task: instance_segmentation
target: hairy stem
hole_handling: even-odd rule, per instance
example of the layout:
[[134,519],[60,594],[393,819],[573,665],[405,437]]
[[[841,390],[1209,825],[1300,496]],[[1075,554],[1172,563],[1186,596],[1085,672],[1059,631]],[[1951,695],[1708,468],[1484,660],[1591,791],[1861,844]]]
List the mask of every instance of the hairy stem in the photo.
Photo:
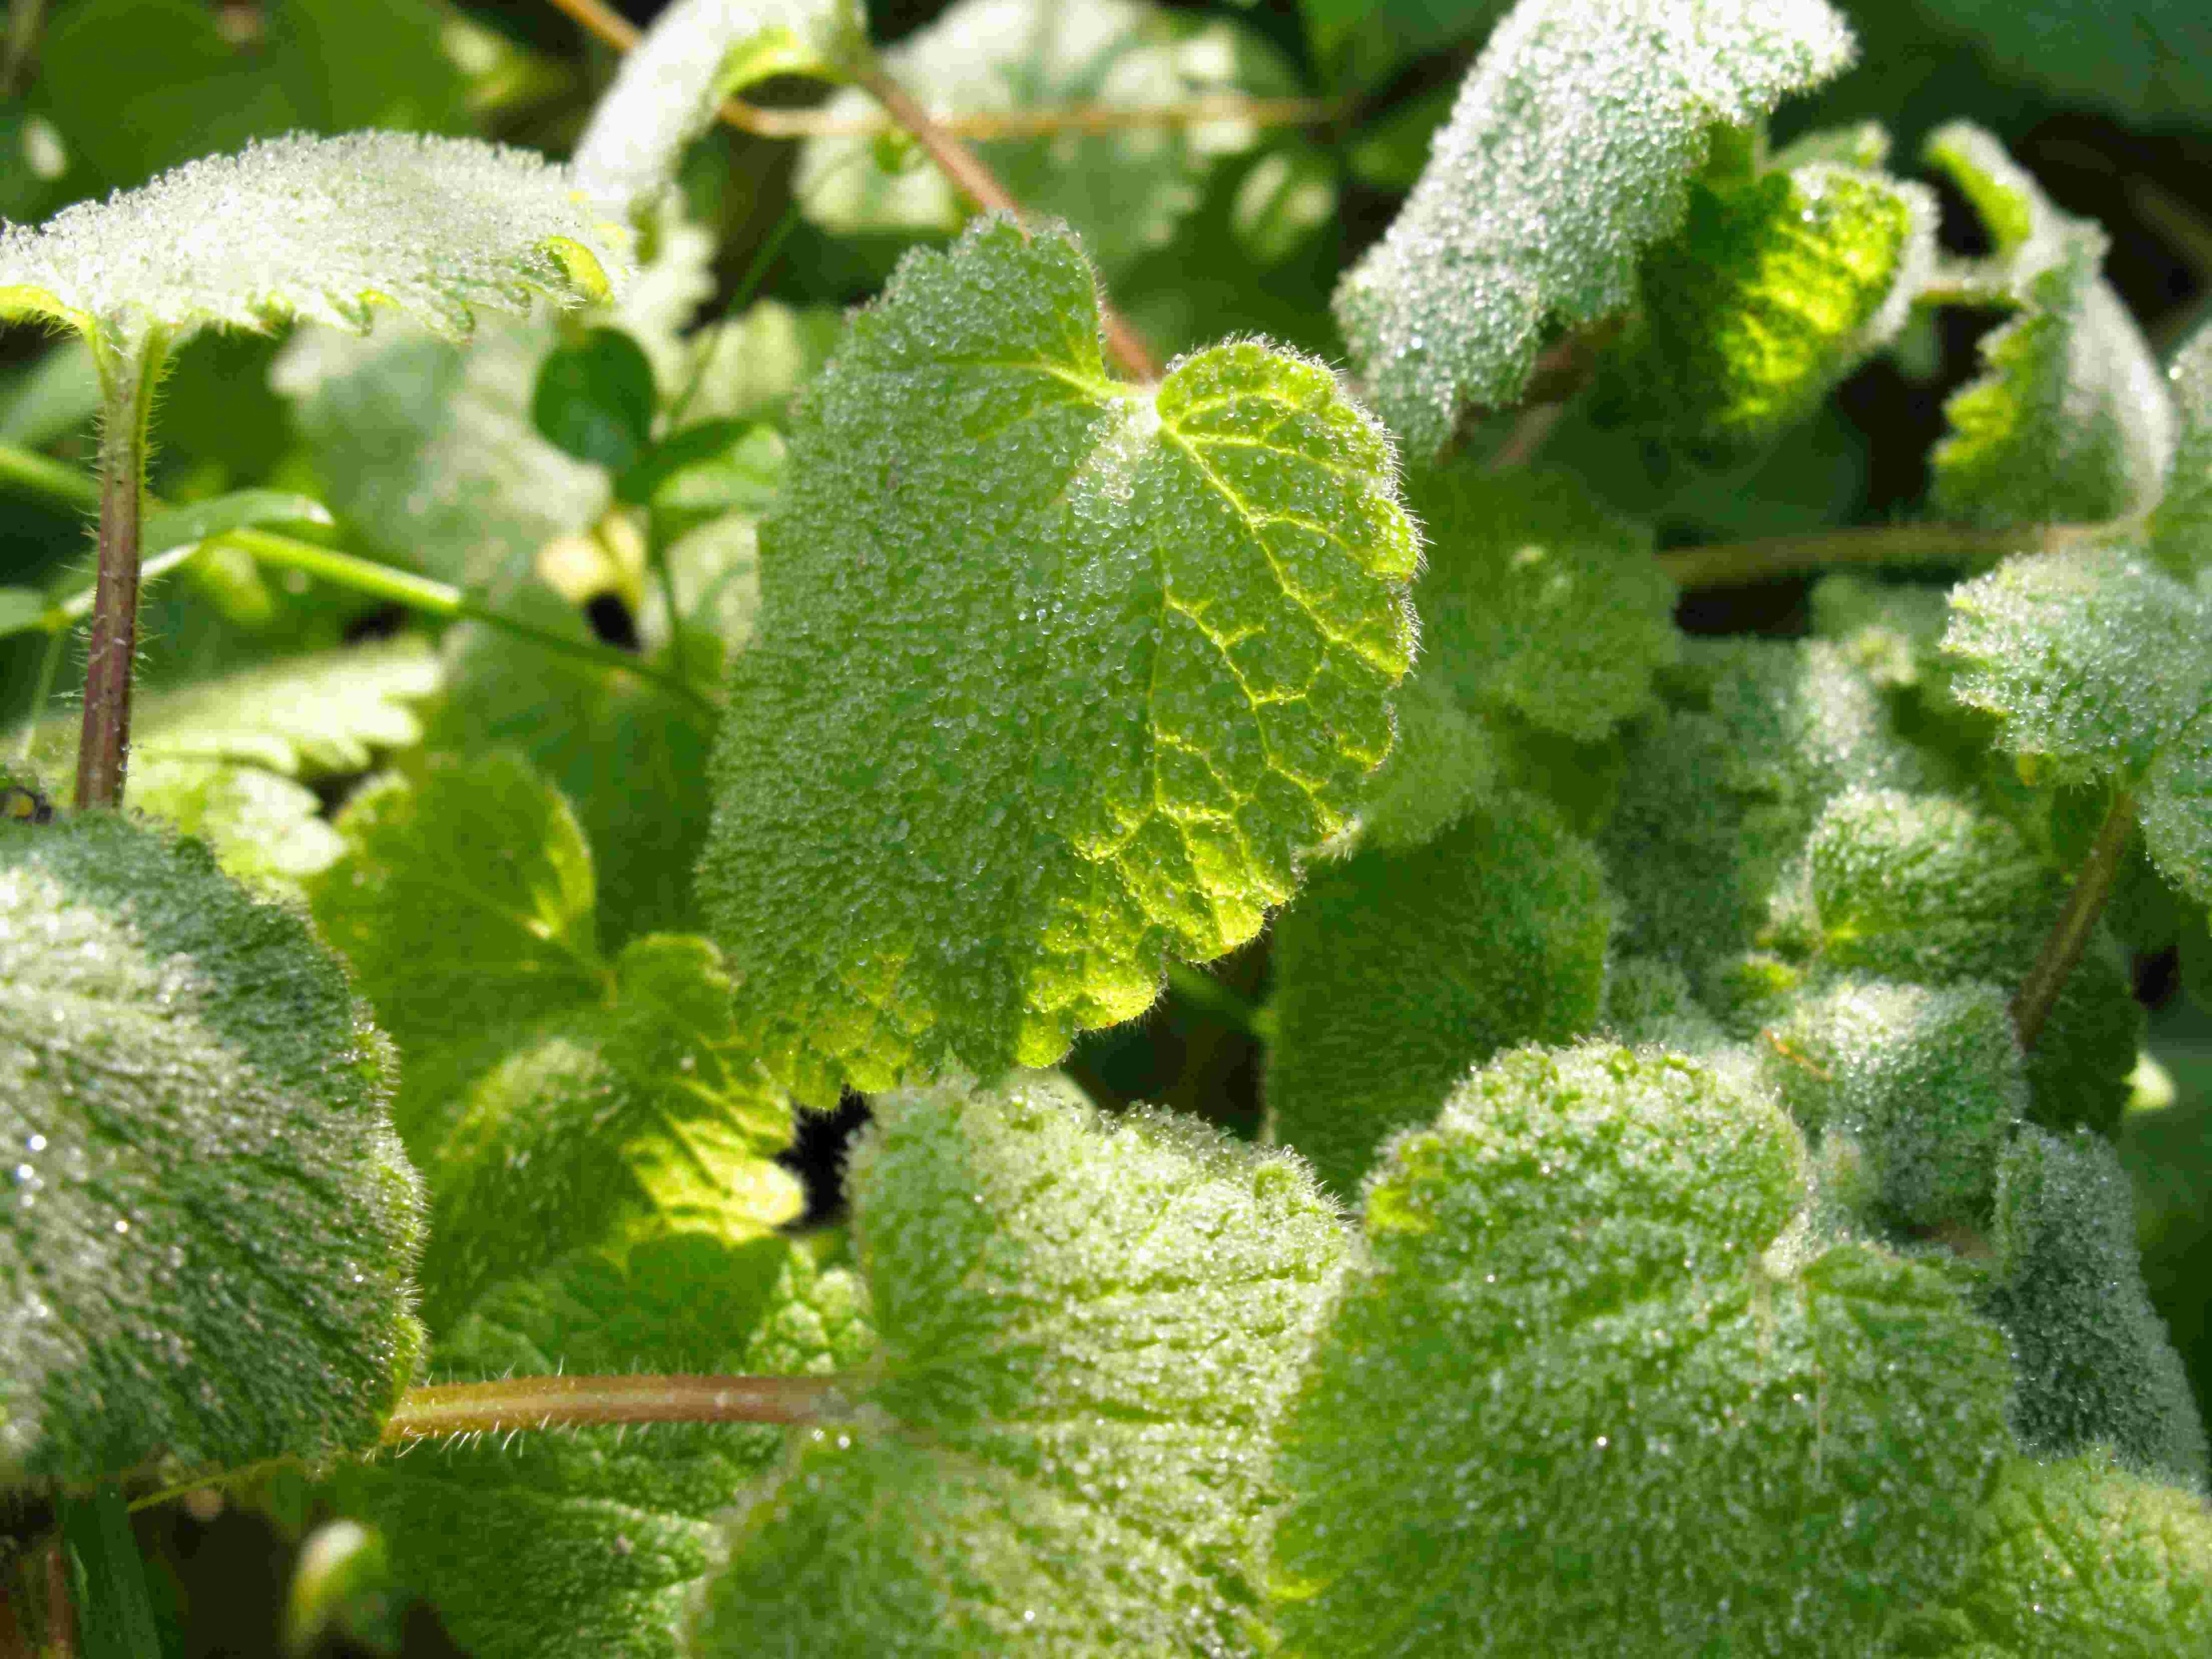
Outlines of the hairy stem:
[[157,331],[131,353],[95,341],[103,399],[100,449],[100,495],[97,574],[88,655],[76,801],[79,809],[120,805],[127,765],[140,574],[140,531],[144,506],[144,475],[152,397],[167,343]]
[[1837,566],[1950,566],[1984,569],[2016,553],[2050,551],[2103,538],[2124,528],[2111,525],[2057,525],[1999,530],[1936,523],[1923,523],[1853,528],[1683,550],[1660,555],[1661,566],[1686,590],[1747,585],[1803,574]]
[[[871,69],[857,76],[858,82],[909,133],[955,185],[983,207],[1023,216],[1021,206],[975,153],[934,118],[904,89],[879,70]],[[1109,351],[1133,380],[1148,383],[1158,380],[1159,369],[1153,353],[1134,328],[1100,296],[1101,324]]]
[[2032,1050],[2066,980],[2079,960],[2114,884],[2135,820],[2132,793],[2124,790],[2116,796],[2062,909],[2028,973],[2014,996],[2010,1009],[2021,1048]]
[[409,1389],[382,1432],[386,1445],[462,1434],[548,1428],[663,1423],[745,1423],[788,1425],[818,1420],[836,1396],[840,1379],[830,1376],[670,1375],[522,1376],[476,1383],[430,1385]]

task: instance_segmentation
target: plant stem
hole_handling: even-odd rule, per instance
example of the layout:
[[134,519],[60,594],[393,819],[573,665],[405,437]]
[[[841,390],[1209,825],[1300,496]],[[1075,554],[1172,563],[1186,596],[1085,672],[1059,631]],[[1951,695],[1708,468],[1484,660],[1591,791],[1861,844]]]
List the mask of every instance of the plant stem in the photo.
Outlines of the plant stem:
[[100,505],[96,586],[88,646],[76,800],[78,809],[119,805],[127,765],[140,574],[139,534],[144,504],[144,474],[152,398],[166,347],[165,337],[155,331],[133,350],[118,351],[110,343],[94,341],[104,397],[100,445]]
[[518,1377],[476,1383],[434,1385],[409,1389],[382,1433],[386,1445],[462,1434],[533,1429],[659,1423],[746,1423],[792,1425],[818,1420],[836,1399],[840,1380],[833,1376],[623,1375]]
[[2121,533],[2124,525],[2057,525],[1998,530],[1938,523],[1923,523],[1854,528],[1683,550],[1658,556],[1662,565],[1684,590],[1754,584],[1839,566],[1946,565],[1985,569],[2014,553],[2052,551]]
[[2022,1050],[2032,1050],[2066,980],[2081,957],[2114,884],[2134,822],[2134,804],[2131,793],[2123,790],[2116,796],[2059,915],[2028,973],[2012,1000],[2011,1012]]
[[[892,119],[908,132],[955,185],[983,207],[1023,216],[1021,206],[975,153],[934,118],[907,91],[878,69],[871,68],[856,76],[857,82],[879,102]],[[1149,345],[1101,295],[1099,302],[1100,321],[1109,350],[1133,380],[1147,384],[1158,380],[1159,369]]]

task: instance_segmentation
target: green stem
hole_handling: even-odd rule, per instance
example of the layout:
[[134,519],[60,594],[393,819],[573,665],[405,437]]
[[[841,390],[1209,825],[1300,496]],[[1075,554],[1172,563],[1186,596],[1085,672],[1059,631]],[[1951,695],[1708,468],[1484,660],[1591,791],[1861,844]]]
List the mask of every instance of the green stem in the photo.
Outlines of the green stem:
[[144,509],[144,476],[153,393],[166,351],[166,337],[155,330],[132,350],[119,350],[104,339],[93,340],[103,392],[98,568],[88,654],[76,800],[78,808],[117,806],[121,801],[127,766],[140,572],[140,529]]
[[[271,567],[299,570],[343,587],[442,619],[476,622],[598,667],[619,670],[711,713],[716,707],[710,697],[673,675],[644,664],[633,653],[599,642],[565,636],[504,615],[453,586],[270,532],[247,527],[226,532],[224,538]],[[0,443],[0,480],[21,485],[26,491],[66,506],[87,507],[100,502],[100,484],[78,470],[11,445]],[[138,576],[141,585],[191,556],[198,548],[185,546],[146,562]],[[97,587],[89,599],[81,594],[57,607],[52,625],[58,629],[96,605]]]
[[2123,790],[2115,798],[2053,927],[2012,1000],[2011,1012],[2022,1050],[2032,1050],[2064,984],[2080,958],[2116,881],[2134,822],[2133,794]]
[[1658,556],[1660,563],[1684,590],[1748,585],[1807,574],[1838,566],[1962,566],[1971,569],[1986,568],[2016,553],[2052,551],[2124,533],[2128,525],[2056,525],[1998,530],[1929,522],[1854,528],[1683,550]]
[[556,1428],[662,1423],[744,1423],[791,1425],[820,1420],[835,1408],[841,1379],[832,1376],[620,1375],[518,1377],[476,1383],[432,1385],[409,1389],[382,1433],[387,1446],[463,1434]]

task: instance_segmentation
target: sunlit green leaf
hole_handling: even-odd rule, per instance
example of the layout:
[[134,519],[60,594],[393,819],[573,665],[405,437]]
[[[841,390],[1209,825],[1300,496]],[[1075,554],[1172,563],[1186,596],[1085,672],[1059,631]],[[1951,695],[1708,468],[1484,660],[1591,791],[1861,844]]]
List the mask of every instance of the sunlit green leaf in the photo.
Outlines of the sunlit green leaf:
[[1715,125],[1748,127],[1790,92],[1805,90],[1846,66],[1853,47],[1841,18],[1819,0],[1670,0],[1627,9],[1573,0],[1522,0],[1491,37],[1402,214],[1340,287],[1334,307],[1349,346],[1386,419],[1419,457],[1437,452],[1469,406],[1505,407],[1517,401],[1549,330],[1597,321],[1626,310],[1634,300],[1638,257],[1680,228]]
[[1152,1000],[1167,955],[1206,961],[1249,938],[1293,888],[1297,853],[1340,827],[1389,741],[1386,693],[1406,671],[1412,636],[1404,596],[1418,542],[1395,496],[1391,447],[1321,366],[1249,343],[1196,354],[1152,390],[1103,378],[1091,270],[1071,240],[989,222],[948,255],[910,255],[886,298],[860,319],[800,411],[784,502],[761,532],[763,613],[757,641],[737,658],[715,768],[716,811],[700,892],[778,1073],[811,1100],[958,1059],[981,1073],[1058,1059],[1075,1031],[1128,1018]]
[[968,1655],[1026,1650],[1066,1656],[1246,1655],[1260,1651],[1255,1549],[1270,1500],[1269,1434],[1338,1267],[1343,1240],[1335,1212],[1291,1158],[1238,1146],[1189,1121],[1143,1110],[1111,1121],[1033,1081],[986,1093],[951,1089],[879,1099],[876,1125],[853,1152],[849,1177],[858,1251],[881,1340],[851,1419],[800,1432],[775,1481],[732,1517],[728,1565],[709,1582],[690,1639],[696,1654],[753,1654],[765,1632],[807,1656]]
[[0,1218],[0,1277],[9,1312],[0,1322],[0,1482],[84,1486],[157,1463],[176,1470],[228,1468],[275,1456],[323,1456],[372,1444],[420,1353],[410,1279],[421,1231],[417,1187],[386,1116],[391,1055],[337,965],[292,912],[256,902],[219,872],[206,851],[108,814],[84,813],[47,826],[0,822],[0,1023],[6,1024],[0,1129],[14,1170]]

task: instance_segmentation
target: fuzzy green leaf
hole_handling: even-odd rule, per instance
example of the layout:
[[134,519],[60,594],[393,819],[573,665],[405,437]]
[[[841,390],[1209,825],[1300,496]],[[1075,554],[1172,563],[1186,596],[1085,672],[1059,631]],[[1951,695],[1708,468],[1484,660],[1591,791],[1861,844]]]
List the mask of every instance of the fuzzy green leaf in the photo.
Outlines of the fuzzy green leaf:
[[1243,343],[1195,354],[1148,391],[1103,377],[1092,271],[1071,239],[992,221],[947,254],[913,253],[876,309],[861,315],[799,413],[784,506],[762,528],[759,639],[737,659],[714,774],[717,810],[699,878],[701,896],[780,1075],[810,1099],[959,1060],[980,1073],[1058,1059],[1074,1031],[1129,1018],[1152,1000],[1167,954],[1206,961],[1249,938],[1293,888],[1297,854],[1340,827],[1390,740],[1386,694],[1405,672],[1413,643],[1405,593],[1419,542],[1395,501],[1391,446],[1319,365]]
[[653,208],[674,178],[684,149],[710,125],[721,100],[770,76],[797,73],[833,78],[865,53],[864,26],[851,0],[676,0],[628,55],[577,144],[574,168],[581,188],[611,213],[629,215]]
[[[964,0],[883,53],[883,69],[928,106],[982,114],[1045,106],[1173,106],[1226,94],[1270,94],[1294,91],[1293,76],[1253,38],[1223,18],[1194,26],[1187,16],[1139,0]],[[1230,121],[1134,131],[1055,134],[977,143],[979,155],[1027,211],[1065,219],[1082,237],[1085,249],[1110,277],[1170,240],[1179,223],[1199,206],[1207,173],[1219,157],[1250,149],[1261,135],[1249,123]],[[935,167],[859,135],[810,138],[801,153],[792,189],[811,220],[833,234],[951,234],[972,210],[964,197]],[[872,112],[874,103],[856,89],[842,94],[825,108],[848,118]]]
[[1895,337],[1935,263],[1937,205],[1926,187],[1823,161],[1785,173],[1703,178],[1692,187],[1682,229],[1645,258],[1638,276],[1638,307],[1626,341],[1607,361],[1597,397],[1608,416],[1654,430],[1665,441],[1747,450],[1810,415],[1830,388],[1863,359]]
[[2051,1463],[2009,1459],[1976,1522],[1968,1567],[1957,1590],[1940,1605],[1907,1613],[1894,1633],[1893,1651],[1905,1659],[2160,1659],[2212,1650],[2212,1518],[2201,1498],[2113,1468],[2100,1455]]
[[1613,910],[1595,854],[1538,799],[1512,791],[1475,807],[1427,845],[1407,852],[1362,851],[1342,863],[1320,865],[1273,928],[1276,1039],[1270,1046],[1265,1093],[1275,1138],[1298,1149],[1337,1193],[1353,1195],[1377,1146],[1392,1132],[1430,1119],[1468,1069],[1521,1042],[1564,1043],[1588,1030],[1598,1014]]
[[1934,503],[1948,516],[1991,525],[2104,522],[2150,505],[2157,497],[2175,441],[2174,412],[2155,361],[2120,301],[2099,274],[2108,240],[2095,224],[2060,213],[1991,135],[1964,123],[1946,126],[1929,137],[1924,152],[1974,203],[1996,247],[1990,277],[2019,309],[2014,319],[1984,337],[1979,350],[1988,371],[1946,403],[1951,433],[1932,453]]
[[2194,577],[2212,565],[2212,325],[2199,328],[2175,356],[2167,374],[2180,428],[2163,493],[2148,528],[2150,552],[2166,568],[2183,577]]
[[[0,316],[42,314],[131,343],[155,331],[189,331],[208,325],[264,330],[295,316],[365,332],[378,307],[397,307],[453,336],[468,333],[476,307],[521,311],[540,292],[562,301],[605,297],[627,264],[600,224],[577,202],[568,172],[531,153],[470,140],[367,131],[330,139],[294,135],[179,167],[138,190],[66,209],[42,227],[0,229]],[[143,257],[150,246],[163,250],[158,263]]]
[[334,961],[291,912],[255,902],[218,872],[205,850],[101,813],[44,826],[0,822],[1,1139],[11,1168],[0,1237],[0,1484],[83,1486],[155,1462],[176,1471],[227,1468],[283,1455],[316,1458],[372,1444],[420,1352],[409,1280],[421,1234],[416,1184],[386,1116],[390,1054]]
[[1237,1146],[1190,1122],[1145,1110],[1111,1121],[1033,1081],[987,1093],[949,1090],[888,1097],[848,1166],[857,1244],[882,1344],[847,1423],[801,1432],[777,1480],[730,1523],[730,1565],[710,1583],[690,1638],[697,1655],[755,1654],[764,1633],[807,1656],[971,1655],[1021,1650],[1067,1656],[1255,1654],[1262,1613],[1252,1552],[1269,1500],[1268,1448],[1273,1420],[1337,1270],[1344,1241],[1335,1212],[1291,1158]]
[[2010,1415],[2022,1448],[2040,1456],[2061,1456],[2108,1446],[2128,1468],[2204,1493],[2208,1474],[2206,1437],[2186,1374],[2143,1285],[2130,1182],[2107,1141],[2085,1132],[2061,1139],[2031,1128],[2015,1139],[1999,1166],[1991,1238],[1996,1257],[1979,1307],[2008,1334],[2020,1378]]
[[1628,9],[1571,0],[1523,0],[1492,35],[1403,212],[1338,289],[1334,310],[1384,416],[1417,456],[1434,454],[1470,406],[1505,407],[1518,400],[1547,332],[1614,316],[1633,302],[1638,256],[1679,228],[1715,125],[1750,126],[1790,92],[1804,90],[1844,68],[1853,48],[1843,21],[1820,0],[1659,0]]
[[[718,1557],[716,1516],[747,1483],[766,1474],[784,1442],[781,1431],[753,1426],[669,1426],[521,1436],[505,1444],[463,1443],[341,1468],[323,1492],[339,1510],[380,1529],[393,1578],[435,1606],[445,1628],[477,1659],[674,1659],[687,1601]],[[562,1257],[540,1273],[494,1287],[435,1347],[439,1379],[626,1372],[793,1374],[848,1370],[864,1360],[871,1341],[864,1294],[854,1273],[823,1241],[753,1240],[734,1249],[698,1238],[631,1252],[626,1270],[589,1251]]]
[[1370,1258],[1352,1270],[1280,1435],[1279,1477],[1294,1496],[1276,1531],[1273,1573],[1287,1654],[1318,1656],[1849,1654],[1865,1652],[1894,1606],[1953,1586],[1978,1493],[2007,1442],[2002,1412],[2009,1379],[2002,1342],[1930,1269],[1862,1249],[1837,1249],[1784,1274],[1762,1259],[1801,1201],[1801,1145],[1782,1115],[1685,1059],[1600,1046],[1555,1054],[1525,1049],[1474,1075],[1434,1125],[1396,1139],[1365,1194]]

